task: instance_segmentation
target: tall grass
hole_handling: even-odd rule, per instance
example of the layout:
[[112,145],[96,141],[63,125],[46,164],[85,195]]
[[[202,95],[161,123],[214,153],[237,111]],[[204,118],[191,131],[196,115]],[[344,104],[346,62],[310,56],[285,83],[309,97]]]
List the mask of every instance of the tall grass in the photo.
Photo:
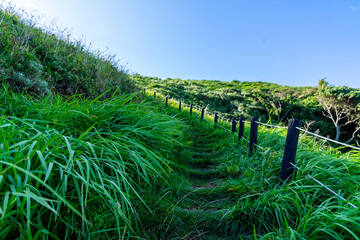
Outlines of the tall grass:
[[238,224],[244,238],[265,239],[359,239],[360,233],[360,212],[337,197],[307,176],[310,175],[328,186],[344,197],[350,202],[360,207],[360,177],[359,154],[355,152],[343,153],[327,147],[322,147],[311,137],[305,137],[301,139],[297,155],[296,165],[300,167],[300,171],[296,170],[293,179],[286,183],[282,183],[279,178],[281,163],[285,140],[286,131],[260,127],[259,143],[265,150],[257,149],[254,155],[249,155],[247,143],[243,142],[241,147],[235,144],[223,160],[224,169],[230,172],[238,172],[239,176],[233,179],[229,186],[229,191],[239,195],[239,202],[225,216],[227,221]]
[[181,133],[182,123],[174,118],[160,113],[146,102],[134,103],[134,95],[125,95],[115,96],[106,100],[83,100],[79,97],[75,96],[65,101],[59,96],[37,100],[29,96],[16,94],[5,85],[0,91],[0,220],[0,236],[4,239],[46,239],[50,238],[63,239],[85,238],[90,239],[112,239],[127,238],[136,232],[140,214],[134,206],[143,205],[146,212],[150,210],[139,194],[141,186],[151,185],[154,180],[167,175],[171,158],[176,148],[182,145],[178,137]]
[[[315,139],[311,136],[301,136],[296,159],[296,164],[301,170],[295,170],[295,176],[285,184],[279,178],[286,134],[286,130],[259,127],[258,143],[265,149],[257,148],[253,155],[249,154],[248,143],[242,140],[238,143],[237,136],[214,126],[211,122],[213,118],[209,116],[208,121],[200,122],[200,114],[195,111],[191,117],[186,107],[179,115],[195,128],[201,129],[208,134],[208,138],[213,140],[212,146],[220,156],[216,161],[220,164],[219,171],[229,174],[229,180],[227,184],[227,195],[237,195],[237,203],[230,208],[216,227],[227,231],[233,235],[234,239],[359,239],[360,233],[360,169],[358,152],[342,152]],[[194,223],[181,222],[184,216],[175,216],[168,213],[169,220],[164,224],[167,230],[181,226],[185,229]],[[348,200],[343,201],[310,178],[308,174],[325,184],[339,194]],[[170,102],[170,106],[175,114],[178,110],[177,102]],[[199,223],[209,221],[205,216],[199,216],[196,222]],[[250,126],[245,124],[245,137],[249,139],[249,130]],[[218,123],[230,130],[232,126],[225,122]],[[348,204],[349,201],[359,208],[354,208]],[[164,101],[161,95],[157,94],[160,101]],[[173,178],[178,181],[178,176]]]
[[86,97],[96,98],[105,91],[113,92],[116,88],[120,87],[120,92],[130,92],[135,90],[135,86],[128,77],[127,71],[124,66],[120,65],[115,56],[108,54],[99,50],[95,50],[83,40],[74,40],[68,30],[60,28],[52,24],[45,26],[40,24],[39,16],[19,10],[12,6],[5,7],[0,4],[0,76],[13,88],[21,92],[25,90],[37,95],[44,96],[51,94],[52,91],[64,95],[82,94]]

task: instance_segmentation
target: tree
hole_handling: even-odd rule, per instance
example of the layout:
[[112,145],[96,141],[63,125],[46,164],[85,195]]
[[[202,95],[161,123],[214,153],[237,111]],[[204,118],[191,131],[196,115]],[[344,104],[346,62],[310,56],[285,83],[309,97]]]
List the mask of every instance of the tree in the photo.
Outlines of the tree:
[[266,93],[259,91],[253,91],[253,95],[256,100],[260,103],[263,108],[267,111],[269,118],[275,117],[276,121],[279,122],[283,121],[286,118],[290,111],[290,108],[288,107],[291,97],[288,93],[275,91],[272,93]]
[[322,107],[324,111],[323,113],[325,117],[329,118],[335,126],[336,133],[335,140],[339,141],[342,133],[341,130],[344,127],[352,124],[355,125],[351,134],[352,136],[347,142],[351,141],[355,138],[356,134],[360,129],[359,123],[360,117],[360,90],[353,89],[348,87],[333,87],[328,84],[325,79],[321,79],[318,84],[318,89],[316,94],[318,101]]

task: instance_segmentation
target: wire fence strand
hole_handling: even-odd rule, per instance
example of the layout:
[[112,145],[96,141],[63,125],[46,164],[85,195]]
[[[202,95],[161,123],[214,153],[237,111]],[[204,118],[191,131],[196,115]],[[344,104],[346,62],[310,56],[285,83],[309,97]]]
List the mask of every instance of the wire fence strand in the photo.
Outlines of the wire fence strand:
[[287,129],[287,127],[274,125],[263,123],[256,121],[255,121],[257,124],[270,127],[276,128]]
[[250,143],[250,141],[243,137],[240,138],[244,140],[248,143]]
[[[308,174],[307,175],[307,176],[317,183],[322,186],[336,196],[345,202],[352,207],[357,209],[358,207],[350,202],[349,202],[343,197],[327,186],[315,178]],[[291,165],[299,170],[300,170],[300,168],[294,164],[290,162]]]
[[356,150],[360,151],[360,148],[352,145],[340,142],[326,137],[322,136],[321,135],[310,132],[307,130],[297,127],[296,128],[301,131],[302,131],[307,134],[309,134],[322,139],[335,143],[341,145],[352,148],[352,149],[356,149]]

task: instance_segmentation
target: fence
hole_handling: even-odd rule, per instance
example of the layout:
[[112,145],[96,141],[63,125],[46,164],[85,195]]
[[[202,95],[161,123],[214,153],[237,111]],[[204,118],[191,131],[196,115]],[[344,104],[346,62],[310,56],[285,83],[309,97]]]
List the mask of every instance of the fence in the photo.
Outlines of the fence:
[[[256,148],[263,150],[266,150],[257,143],[258,131],[258,125],[274,128],[287,129],[287,132],[284,150],[283,158],[278,158],[282,161],[281,165],[280,178],[284,183],[293,177],[295,169],[300,170],[300,169],[295,163],[296,155],[299,139],[300,131],[322,139],[328,141],[347,147],[360,151],[359,147],[354,146],[344,143],[313,133],[301,128],[301,121],[297,119],[290,119],[287,127],[275,125],[259,122],[257,117],[252,117],[250,122],[246,121],[244,117],[238,119],[234,118],[231,119],[222,117],[216,112],[214,113],[210,113],[210,115],[214,115],[214,119],[213,123],[218,127],[238,135],[238,140],[244,140],[248,143],[249,153],[253,154]],[[339,194],[315,178],[308,174],[306,175],[313,180],[349,205],[354,208],[359,208],[347,200]],[[180,100],[170,99],[174,102],[178,102],[179,112],[182,110],[182,105],[189,107],[189,114],[192,115],[193,111],[196,106],[192,104],[185,104]],[[219,118],[228,121],[231,125],[231,130],[224,127],[218,124]],[[248,141],[244,136],[245,123],[250,124],[250,138]],[[205,117],[204,119],[206,108],[197,107],[201,111],[200,118],[200,122],[208,121]],[[169,97],[165,96],[165,106],[169,106]],[[237,122],[239,125],[239,131],[236,133]],[[156,100],[156,92],[154,92],[154,97]],[[147,91],[144,88],[144,93]]]

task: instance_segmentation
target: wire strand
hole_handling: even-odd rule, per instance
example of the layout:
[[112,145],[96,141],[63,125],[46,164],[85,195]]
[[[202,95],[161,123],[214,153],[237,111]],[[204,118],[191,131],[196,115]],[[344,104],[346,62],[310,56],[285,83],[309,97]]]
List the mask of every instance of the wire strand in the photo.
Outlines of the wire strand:
[[[308,174],[307,175],[307,176],[317,183],[322,186],[333,194],[337,196],[339,198],[344,201],[348,204],[354,208],[358,209],[356,208],[359,208],[353,204],[349,202],[343,197],[327,186],[315,178]],[[300,168],[294,164],[290,162],[291,165],[299,170],[300,170]]]
[[287,129],[287,127],[280,126],[274,125],[263,123],[256,121],[255,121],[257,124],[270,127],[277,128]]
[[297,129],[311,135],[321,138],[325,140],[327,140],[334,143],[355,149],[359,151],[360,151],[360,148],[358,147],[353,146],[348,144],[337,141],[323,136],[310,132],[307,130],[297,127],[295,128]]

